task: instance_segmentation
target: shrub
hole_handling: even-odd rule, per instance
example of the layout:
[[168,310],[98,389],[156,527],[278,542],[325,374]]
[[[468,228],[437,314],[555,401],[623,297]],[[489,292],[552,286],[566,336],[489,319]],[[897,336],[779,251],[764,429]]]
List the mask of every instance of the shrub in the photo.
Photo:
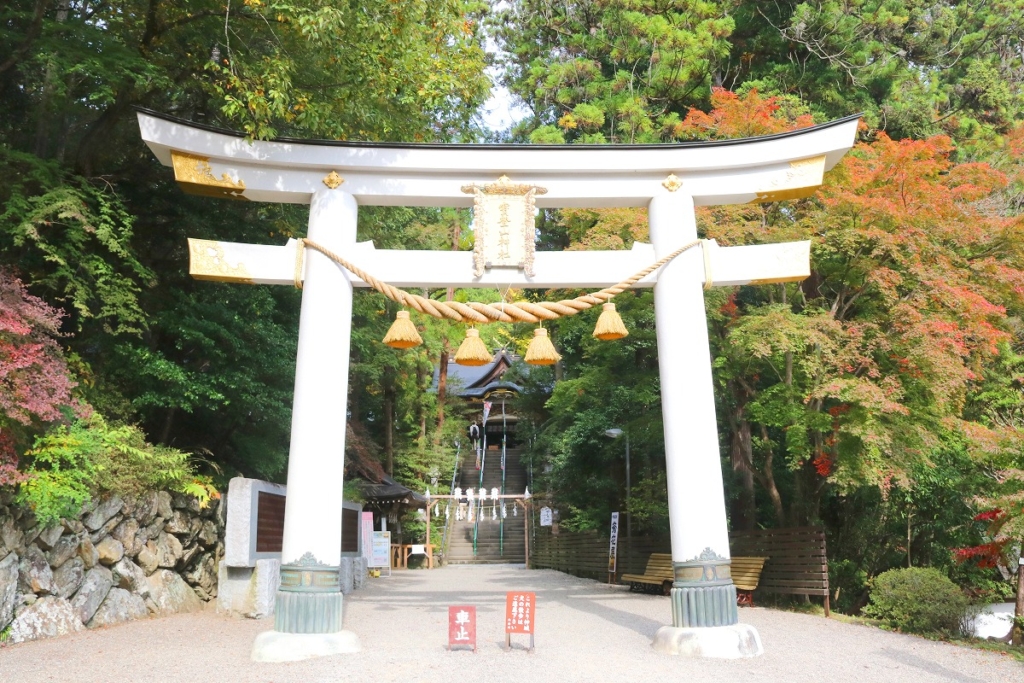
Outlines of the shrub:
[[26,478],[19,491],[18,500],[32,509],[40,523],[47,526],[57,523],[61,517],[75,516],[93,495],[105,493],[136,495],[148,490],[159,489],[195,495],[203,506],[216,494],[209,482],[195,474],[189,454],[170,448],[148,444],[140,428],[130,425],[110,425],[96,412],[88,418],[69,425],[57,425],[36,440],[34,448],[27,453],[32,462],[25,472]]
[[885,621],[891,626],[905,632],[922,634],[931,633],[946,635],[965,635],[967,629],[969,602],[967,598],[955,584],[941,572],[933,568],[903,568],[886,571],[873,579],[869,605],[864,610],[865,615]]

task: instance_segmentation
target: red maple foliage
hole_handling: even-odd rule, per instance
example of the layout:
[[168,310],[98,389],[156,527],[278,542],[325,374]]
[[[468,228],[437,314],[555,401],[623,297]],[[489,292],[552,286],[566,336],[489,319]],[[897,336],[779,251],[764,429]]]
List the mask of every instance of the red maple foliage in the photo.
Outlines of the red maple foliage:
[[72,403],[71,390],[73,386],[63,354],[55,339],[59,332],[61,313],[38,298],[29,294],[20,280],[8,271],[0,269],[0,429],[15,423],[29,425],[35,422],[52,422],[63,417],[59,409]]
[[987,522],[987,528],[984,534],[986,542],[976,546],[952,549],[956,561],[962,563],[974,560],[981,568],[993,568],[1007,561],[1006,554],[1008,547],[1013,547],[1013,534],[1006,534],[1007,522],[1011,521],[1012,516],[1000,508],[992,508],[981,512],[974,516],[974,521]]
[[18,457],[16,444],[13,433],[9,430],[0,429],[0,486],[5,486],[19,483],[25,479],[25,475],[18,471]]
[[1005,543],[992,542],[973,547],[954,549],[954,556],[957,561],[962,563],[968,561],[977,561],[979,567],[986,568],[992,568],[996,567],[1000,560]]
[[833,466],[833,459],[830,453],[823,451],[818,451],[811,462],[819,476],[823,477],[827,477],[831,474]]
[[[1013,431],[972,418],[964,409],[972,394],[992,371],[992,361],[1013,337],[1014,321],[1024,303],[1024,228],[1021,159],[1024,154],[1024,125],[1008,136],[1003,163],[959,163],[953,141],[942,135],[920,140],[894,140],[876,131],[826,174],[823,187],[811,197],[786,204],[752,204],[698,209],[698,224],[724,246],[808,239],[812,242],[812,275],[797,288],[768,289],[720,304],[725,371],[742,368],[727,384],[741,419],[768,417],[765,429],[780,428],[786,437],[761,441],[764,468],[778,452],[809,474],[843,485],[906,483],[911,472],[937,444],[936,434],[947,431],[963,435],[973,455],[994,454],[1020,440]],[[777,102],[716,91],[713,112],[692,112],[683,123],[691,133],[714,137],[772,133],[806,124],[775,109]]]
[[984,511],[978,514],[974,518],[975,521],[986,521],[991,522],[999,520],[1006,515],[1005,514],[1002,509],[995,509]]

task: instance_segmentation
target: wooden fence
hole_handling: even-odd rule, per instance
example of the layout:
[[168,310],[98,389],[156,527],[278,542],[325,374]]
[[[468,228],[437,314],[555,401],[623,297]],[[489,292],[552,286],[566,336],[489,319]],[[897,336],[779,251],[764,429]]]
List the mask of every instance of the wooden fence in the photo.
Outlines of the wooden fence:
[[[537,527],[530,555],[530,568],[549,568],[582,577],[604,581],[608,580],[609,538],[593,531],[572,533],[563,530],[557,535],[551,534],[551,527]],[[669,537],[659,538],[635,537],[631,538],[619,537],[616,574],[633,573],[642,574],[651,553],[670,553]]]
[[[824,597],[826,616],[829,612],[829,593],[828,570],[824,531],[819,528],[802,527],[730,533],[731,554],[735,556],[760,556],[768,558],[760,578],[759,591]],[[551,534],[551,527],[537,527],[530,554],[530,568],[549,568],[582,577],[606,581],[608,577],[608,558],[609,538],[592,531],[575,533],[562,531],[557,535]],[[627,573],[642,574],[652,553],[670,553],[670,538],[633,537],[619,539],[616,576]]]

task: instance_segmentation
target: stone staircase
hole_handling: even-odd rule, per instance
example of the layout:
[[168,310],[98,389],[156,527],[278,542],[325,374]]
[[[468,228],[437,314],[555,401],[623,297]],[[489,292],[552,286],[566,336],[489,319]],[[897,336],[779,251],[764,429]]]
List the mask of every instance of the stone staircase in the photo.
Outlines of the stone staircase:
[[[474,564],[525,563],[525,514],[520,506],[517,515],[513,515],[514,501],[506,499],[507,517],[501,518],[501,500],[497,504],[497,519],[491,519],[491,501],[487,500],[483,506],[478,525],[465,519],[452,522],[452,533],[447,556],[448,564]],[[505,494],[523,494],[527,485],[527,475],[520,459],[521,452],[517,449],[508,449],[506,453]],[[488,450],[486,456],[483,485],[488,492],[495,487],[502,490],[501,450]],[[480,485],[479,472],[476,468],[474,454],[468,454],[463,463],[460,474],[460,484],[463,489],[472,488],[476,492]],[[475,555],[473,545],[474,526],[477,530],[477,546]]]

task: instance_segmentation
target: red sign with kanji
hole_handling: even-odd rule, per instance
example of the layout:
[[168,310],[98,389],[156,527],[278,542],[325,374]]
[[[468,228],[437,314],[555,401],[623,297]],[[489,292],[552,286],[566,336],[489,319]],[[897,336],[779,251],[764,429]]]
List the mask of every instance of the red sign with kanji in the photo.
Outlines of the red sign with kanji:
[[457,645],[469,645],[476,651],[476,612],[474,606],[449,606],[449,649]]
[[508,592],[506,602],[506,627],[504,632],[509,633],[534,634],[534,623],[535,593],[529,592]]

